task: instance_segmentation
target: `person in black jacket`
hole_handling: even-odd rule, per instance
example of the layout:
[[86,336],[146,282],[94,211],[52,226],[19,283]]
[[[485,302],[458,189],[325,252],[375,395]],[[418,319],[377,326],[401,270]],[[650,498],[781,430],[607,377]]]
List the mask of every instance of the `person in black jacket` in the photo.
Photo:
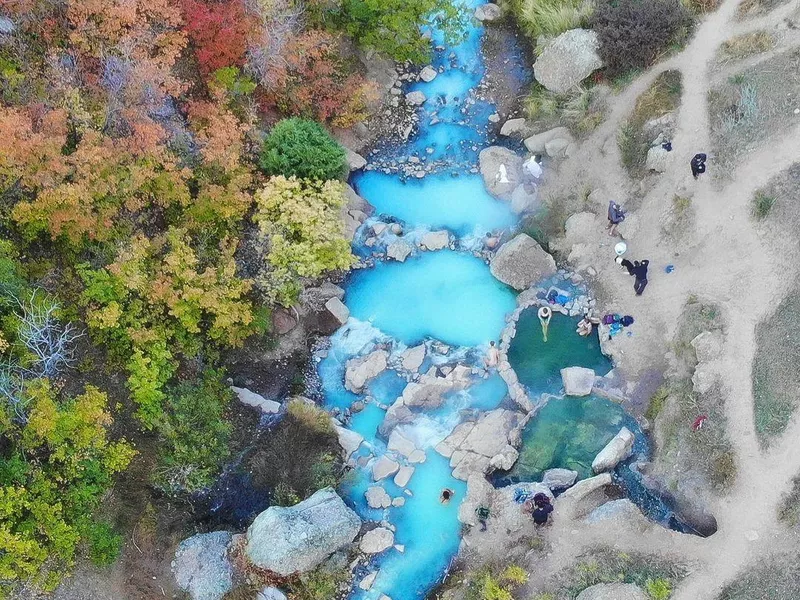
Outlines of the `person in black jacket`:
[[548,497],[545,494],[539,493],[534,496],[532,515],[535,525],[543,525],[547,523],[549,515],[553,510],[553,507]]
[[705,163],[707,159],[707,155],[704,153],[697,153],[692,159],[690,163],[693,176],[696,180],[698,177],[698,175],[704,173],[706,169]]
[[647,275],[649,260],[634,261],[633,266],[630,270],[630,274],[635,277],[634,288],[637,296],[641,296],[648,282]]

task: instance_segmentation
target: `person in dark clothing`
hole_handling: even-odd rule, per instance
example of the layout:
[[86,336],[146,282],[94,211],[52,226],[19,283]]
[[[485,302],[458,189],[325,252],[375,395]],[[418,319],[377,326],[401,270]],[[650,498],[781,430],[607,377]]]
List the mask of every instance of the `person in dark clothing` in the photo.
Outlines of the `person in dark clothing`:
[[703,153],[697,153],[692,159],[690,163],[693,176],[696,180],[698,177],[698,175],[703,173],[707,170],[705,164],[707,157],[707,155]]
[[626,218],[621,206],[612,200],[609,203],[607,216],[609,221],[607,229],[610,236],[613,236],[617,234],[617,226]]
[[635,278],[634,289],[637,296],[641,296],[648,282],[647,275],[649,260],[644,260],[642,261],[634,261],[633,266],[629,271]]
[[547,523],[549,514],[554,510],[549,498],[545,494],[539,493],[534,496],[534,506],[531,514],[536,525],[543,525]]

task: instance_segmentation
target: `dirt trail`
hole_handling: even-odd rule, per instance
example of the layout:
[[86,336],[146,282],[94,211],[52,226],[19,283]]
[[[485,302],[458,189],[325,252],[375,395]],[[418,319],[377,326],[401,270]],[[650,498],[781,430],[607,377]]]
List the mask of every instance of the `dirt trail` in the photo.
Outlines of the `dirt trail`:
[[[775,25],[798,8],[799,2],[792,2],[755,21],[735,21],[739,0],[725,0],[718,9],[703,20],[690,44],[682,52],[655,65],[615,98],[609,118],[581,147],[578,153],[560,166],[558,179],[566,186],[580,181],[622,199],[640,193],[622,169],[615,134],[632,110],[637,98],[664,69],[680,69],[683,77],[683,96],[677,119],[670,167],[643,199],[635,213],[639,226],[627,240],[632,257],[651,260],[650,286],[642,297],[634,297],[630,279],[611,261],[613,239],[603,235],[602,227],[587,244],[590,255],[610,257],[595,267],[602,286],[608,290],[607,306],[639,316],[634,337],[617,339],[619,367],[634,377],[641,374],[653,360],[665,360],[661,354],[675,334],[682,307],[691,293],[724,306],[727,334],[722,356],[709,365],[718,376],[725,398],[729,436],[735,448],[739,473],[734,488],[711,507],[718,521],[720,531],[706,540],[663,531],[633,532],[593,528],[574,521],[555,525],[550,536],[553,550],[546,562],[562,567],[592,545],[603,543],[626,551],[641,548],[667,556],[680,556],[692,565],[691,573],[674,595],[675,600],[710,600],[755,557],[797,548],[795,537],[786,533],[776,520],[777,507],[792,477],[800,471],[800,451],[795,444],[800,434],[800,419],[795,419],[770,453],[762,453],[754,429],[751,367],[754,355],[756,326],[787,291],[792,277],[780,270],[789,268],[759,237],[750,216],[750,200],[757,189],[800,158],[800,125],[746,158],[721,190],[714,187],[712,159],[709,173],[695,182],[688,167],[691,156],[710,147],[710,126],[707,105],[711,67],[720,44],[733,35]],[[692,198],[694,229],[686,233],[679,246],[665,238],[661,225],[675,194]],[[798,42],[791,34],[775,52]],[[670,275],[663,273],[663,266],[672,263],[676,270]]]

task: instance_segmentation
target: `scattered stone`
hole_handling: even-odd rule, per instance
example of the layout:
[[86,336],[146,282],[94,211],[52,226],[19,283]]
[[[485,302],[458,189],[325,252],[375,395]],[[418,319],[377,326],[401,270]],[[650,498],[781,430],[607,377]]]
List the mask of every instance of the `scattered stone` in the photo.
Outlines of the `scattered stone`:
[[523,290],[540,280],[556,273],[556,266],[553,257],[542,249],[536,241],[522,232],[510,241],[501,246],[493,258],[490,267],[492,275],[496,278],[519,291]]
[[501,18],[502,14],[502,10],[498,4],[488,3],[477,7],[474,13],[474,17],[479,21],[484,22],[492,22]]
[[377,459],[373,466],[373,481],[379,481],[398,472],[400,465],[395,461],[385,456],[382,456]]
[[578,477],[578,473],[572,470],[560,468],[553,468],[544,472],[542,482],[543,484],[548,486],[552,490],[563,490],[574,485]]
[[349,171],[356,171],[362,169],[366,166],[367,162],[365,158],[359,154],[345,146],[344,149],[346,157],[347,162],[349,166]]
[[524,140],[524,144],[528,151],[537,154],[541,154],[545,152],[547,142],[556,139],[565,139],[572,140],[569,130],[565,127],[557,127],[529,137]]
[[360,550],[366,554],[377,554],[383,552],[394,544],[394,535],[392,531],[384,527],[378,527],[365,533],[360,542],[359,546]]
[[406,94],[405,98],[407,103],[413,105],[418,106],[424,104],[427,99],[424,93],[420,91],[413,91]]
[[435,69],[430,66],[426,66],[420,71],[419,78],[426,83],[433,81],[439,73]]
[[566,395],[571,396],[586,396],[590,394],[594,385],[595,379],[595,374],[594,370],[581,367],[568,367],[561,370],[562,381]]
[[280,411],[281,404],[275,401],[266,399],[262,396],[246,388],[242,388],[231,386],[231,390],[236,394],[240,402],[247,405],[258,409],[265,414],[274,414]]
[[232,533],[223,531],[195,535],[180,543],[171,566],[178,586],[190,596],[191,600],[220,600],[233,587],[232,578],[233,570],[227,556],[227,550],[232,538]]
[[420,240],[420,246],[425,249],[432,251],[444,249],[449,246],[449,234],[445,229],[440,231],[434,231],[425,233]]
[[592,468],[595,473],[599,473],[613,470],[619,462],[626,459],[631,455],[634,441],[634,434],[624,426],[620,431],[598,454],[592,462]]
[[488,117],[489,122],[494,123],[496,123],[500,121],[500,116],[498,113],[494,113]]
[[705,363],[699,363],[696,367],[692,377],[693,391],[698,394],[704,394],[713,388],[716,384],[716,376],[711,369],[709,369]]
[[404,506],[405,502],[405,498],[399,497],[392,499],[391,505],[394,507],[400,507]]
[[345,375],[345,388],[354,393],[360,393],[363,389],[366,382],[380,374],[387,368],[388,352],[384,350],[376,350],[365,356],[351,359],[347,361]]
[[247,544],[245,550],[248,558],[255,566],[286,576],[298,572],[306,572],[313,569],[329,556],[352,542],[361,529],[361,518],[348,508],[331,487],[320,489],[307,499],[291,507],[270,507],[258,515],[247,531]]
[[326,301],[325,306],[328,313],[340,326],[345,324],[348,321],[350,314],[349,310],[345,304],[337,297],[333,297]]
[[403,234],[403,226],[399,223],[392,223],[390,226],[390,230],[393,234],[398,236]]
[[359,433],[343,427],[337,424],[333,424],[337,434],[339,443],[342,449],[342,455],[344,460],[346,461],[356,452],[365,439]]
[[376,578],[378,571],[373,571],[364,577],[359,584],[359,589],[366,591],[370,590]]
[[508,119],[503,125],[500,131],[500,135],[509,137],[514,136],[512,137],[525,138],[531,134],[531,130],[527,123],[525,118]]
[[403,263],[407,257],[412,253],[413,249],[409,243],[403,240],[398,240],[389,244],[387,248],[387,257],[396,260]]
[[400,354],[401,365],[403,369],[414,372],[418,371],[424,361],[426,354],[426,346],[423,344],[409,349]]
[[709,332],[707,331],[700,334],[691,341],[691,345],[694,347],[698,361],[702,363],[711,361],[719,357],[722,351],[723,342],[722,335],[717,332]]
[[420,449],[415,449],[408,457],[408,462],[413,464],[424,463],[427,457],[424,450]]
[[283,592],[278,589],[274,587],[268,586],[261,590],[257,595],[255,600],[287,600],[287,596]]
[[409,481],[415,470],[415,467],[411,466],[400,466],[398,471],[394,478],[394,483],[400,487],[406,487]]
[[616,583],[605,583],[591,586],[583,590],[576,598],[576,600],[648,600],[649,596],[640,588],[634,584]]
[[387,228],[388,227],[386,223],[380,222],[376,223],[372,225],[372,230],[375,236],[380,236]]
[[358,229],[370,215],[374,214],[374,208],[365,199],[358,195],[350,185],[345,185],[345,196],[347,201],[341,209],[340,213],[345,225],[345,229],[350,240],[354,239],[356,233]]
[[534,75],[537,81],[550,91],[560,94],[566,93],[596,70],[602,67],[604,63],[598,54],[599,43],[595,31],[580,29],[573,29],[558,36],[546,45],[536,61],[534,68]]
[[392,499],[383,487],[376,485],[369,487],[365,493],[366,500],[370,508],[386,508],[390,507],[392,503]]
[[396,452],[407,458],[411,456],[417,449],[414,443],[403,435],[398,428],[395,428],[389,437],[387,448],[390,451]]
[[672,153],[663,148],[661,145],[651,147],[648,151],[645,165],[647,170],[662,173],[667,171]]
[[522,181],[522,169],[523,159],[510,149],[499,146],[491,146],[482,150],[479,155],[479,166],[487,191],[494,197],[505,200],[510,200],[512,192]]

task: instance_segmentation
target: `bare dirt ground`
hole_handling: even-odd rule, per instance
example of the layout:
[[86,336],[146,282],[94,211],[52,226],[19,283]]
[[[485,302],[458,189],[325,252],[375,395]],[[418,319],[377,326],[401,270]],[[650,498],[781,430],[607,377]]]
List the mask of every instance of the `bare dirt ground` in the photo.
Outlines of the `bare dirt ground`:
[[[762,453],[754,429],[751,375],[757,325],[790,290],[797,274],[796,241],[787,239],[778,255],[775,245],[761,238],[749,213],[753,193],[800,158],[800,119],[743,159],[732,173],[714,173],[713,157],[707,174],[694,181],[688,163],[696,152],[708,152],[712,144],[707,101],[709,89],[717,75],[712,70],[720,43],[733,36],[760,29],[785,28],[785,18],[798,12],[799,2],[795,0],[751,21],[737,21],[738,0],[724,0],[718,9],[704,18],[687,47],[634,80],[614,101],[607,121],[560,167],[554,187],[568,188],[586,184],[604,191],[603,199],[636,200],[635,223],[626,235],[630,258],[650,260],[650,284],[642,297],[635,297],[631,279],[613,263],[613,246],[618,240],[604,234],[604,218],[598,217],[596,234],[586,240],[582,258],[591,257],[606,308],[637,317],[632,337],[616,336],[614,352],[618,367],[633,380],[654,364],[664,364],[666,350],[676,331],[686,299],[692,294],[721,306],[728,326],[722,356],[712,364],[725,398],[728,434],[734,445],[739,475],[731,490],[710,505],[720,527],[713,537],[702,539],[655,528],[644,533],[583,525],[567,519],[557,519],[548,536],[552,551],[545,560],[529,567],[542,572],[563,567],[592,545],[603,544],[625,551],[643,550],[665,556],[678,557],[690,565],[690,573],[673,596],[677,600],[712,599],[755,558],[798,549],[796,536],[777,523],[777,506],[800,467],[800,450],[795,442],[800,434],[800,420],[794,417],[782,437]],[[678,113],[670,167],[649,190],[630,181],[621,165],[615,136],[639,97],[661,71],[679,69],[683,76],[683,97]],[[675,195],[692,198],[693,215],[691,226],[677,242],[662,232]],[[770,55],[798,44],[795,33],[784,35]],[[663,271],[668,263],[676,267],[670,275]],[[592,208],[604,216],[605,205]],[[735,72],[725,64],[725,77]],[[754,65],[760,56],[742,64]]]

